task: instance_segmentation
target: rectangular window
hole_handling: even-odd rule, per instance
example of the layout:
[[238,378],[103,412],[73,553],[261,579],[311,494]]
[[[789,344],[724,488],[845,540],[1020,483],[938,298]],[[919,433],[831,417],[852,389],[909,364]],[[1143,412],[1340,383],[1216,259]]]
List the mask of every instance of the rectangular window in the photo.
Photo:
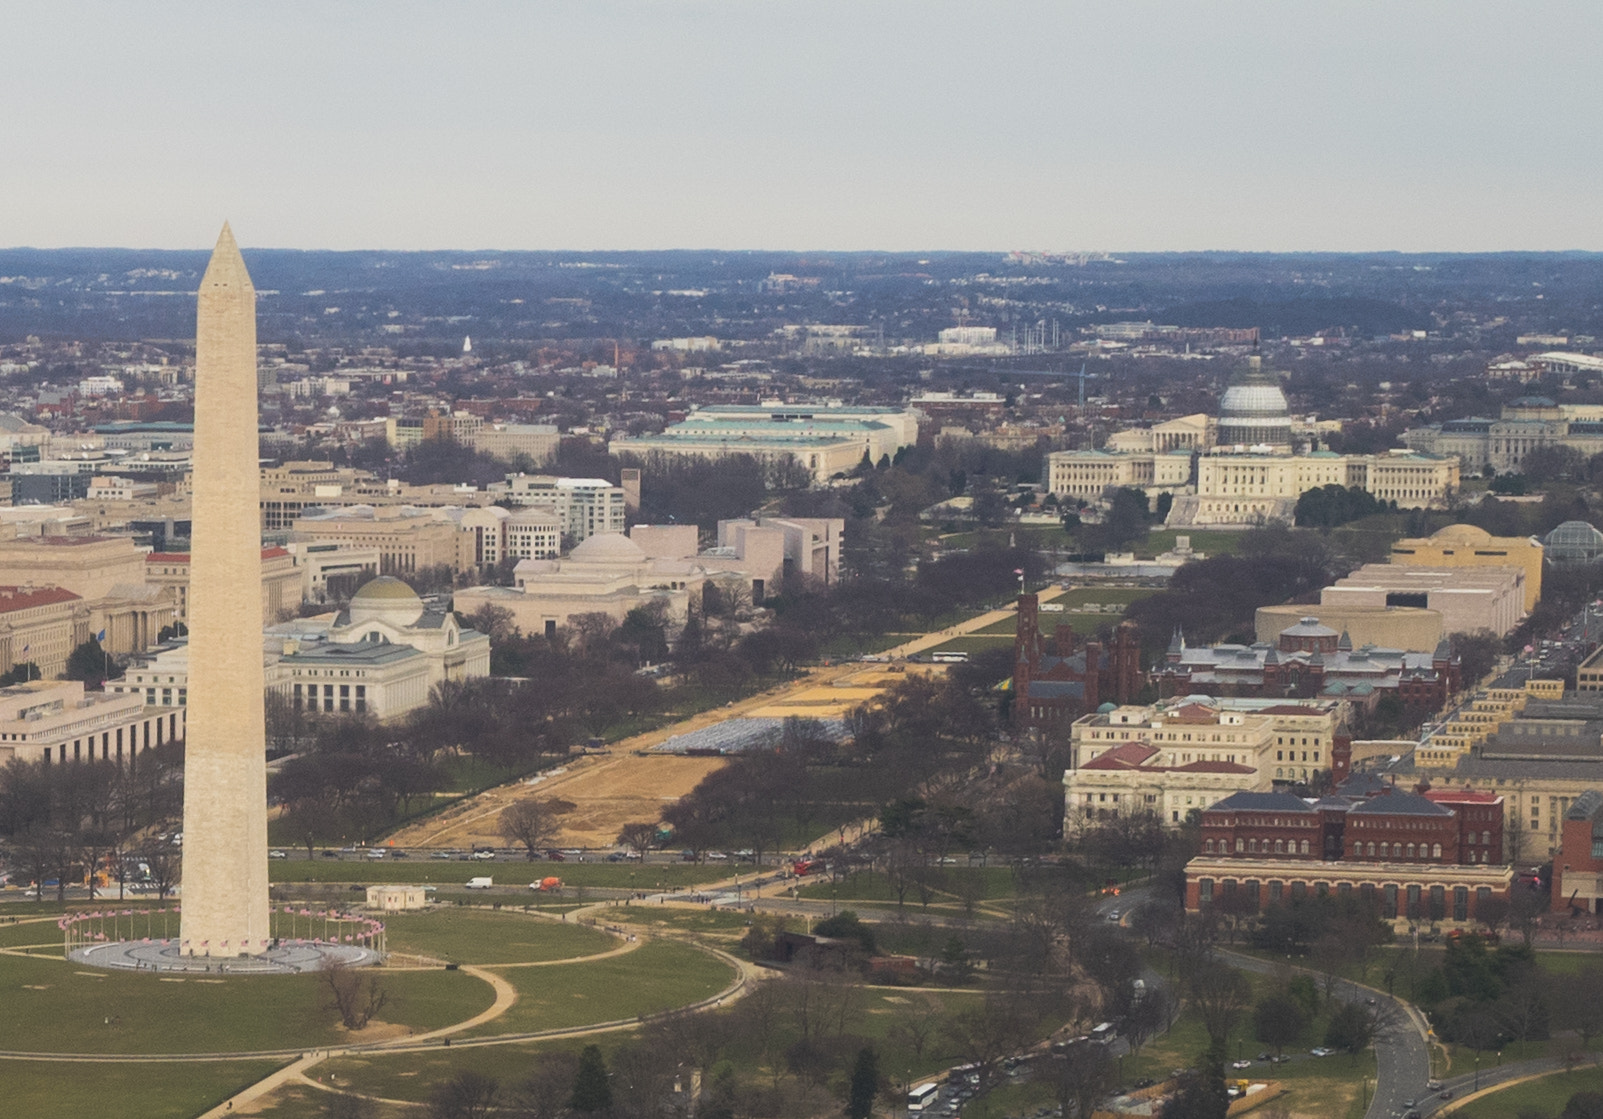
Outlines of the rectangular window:
[[1406,887],[1406,916],[1410,919],[1418,919],[1422,916],[1421,895],[1421,887],[1415,883]]
[[1293,901],[1298,901],[1302,900],[1307,896],[1306,883],[1301,881],[1295,881],[1291,883],[1290,896]]
[[1398,914],[1398,887],[1394,884],[1386,884],[1383,890],[1383,899],[1381,909],[1381,916],[1390,919],[1395,919]]
[[1213,887],[1214,883],[1211,878],[1203,878],[1198,881],[1199,893],[1199,902],[1204,904],[1209,903],[1213,900]]
[[1453,889],[1453,920],[1463,921],[1468,919],[1469,897],[1468,887],[1458,886]]

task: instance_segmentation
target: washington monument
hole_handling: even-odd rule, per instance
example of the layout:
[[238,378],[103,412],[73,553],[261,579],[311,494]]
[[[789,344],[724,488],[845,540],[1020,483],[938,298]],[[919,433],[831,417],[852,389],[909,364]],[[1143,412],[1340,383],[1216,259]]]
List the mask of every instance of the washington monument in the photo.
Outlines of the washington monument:
[[266,786],[260,537],[255,292],[231,230],[225,222],[200,285],[197,309],[193,515],[189,603],[189,672],[185,776],[181,938],[183,954],[225,956],[264,952],[270,941],[267,869]]

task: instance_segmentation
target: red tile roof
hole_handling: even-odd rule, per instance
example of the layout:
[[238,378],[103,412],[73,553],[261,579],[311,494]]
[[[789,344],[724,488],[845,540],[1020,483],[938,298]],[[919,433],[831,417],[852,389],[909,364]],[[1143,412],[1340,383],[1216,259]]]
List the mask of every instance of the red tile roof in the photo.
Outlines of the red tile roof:
[[1126,742],[1105,751],[1079,768],[1083,770],[1121,770],[1137,768],[1160,752],[1157,749],[1146,744],[1135,742]]
[[14,586],[0,586],[0,613],[12,612],[40,606],[79,600],[80,596],[63,588],[51,586],[35,588]]

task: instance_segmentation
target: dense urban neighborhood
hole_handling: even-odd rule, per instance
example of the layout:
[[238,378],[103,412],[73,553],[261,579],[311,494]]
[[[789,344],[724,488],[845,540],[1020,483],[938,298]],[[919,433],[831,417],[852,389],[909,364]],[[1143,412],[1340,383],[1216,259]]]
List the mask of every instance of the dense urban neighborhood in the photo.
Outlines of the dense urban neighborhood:
[[[1406,1116],[1503,1114],[1462,1098],[1542,1073],[1533,1114],[1594,1115],[1603,1040],[1603,259],[1587,254],[204,253],[0,250],[0,1030],[19,1061],[107,1053],[187,1061],[185,1115],[762,1117]],[[214,821],[195,807],[199,725],[260,705],[266,770],[266,931],[259,943],[186,932],[216,884]],[[253,283],[255,468],[248,422],[232,440],[247,473],[223,494],[206,292]],[[247,605],[219,715],[217,602]],[[259,517],[217,561],[224,500]],[[224,979],[299,949],[280,979]],[[156,1100],[155,1081],[129,1081],[130,1098]],[[75,1036],[53,1007],[99,1026]]]

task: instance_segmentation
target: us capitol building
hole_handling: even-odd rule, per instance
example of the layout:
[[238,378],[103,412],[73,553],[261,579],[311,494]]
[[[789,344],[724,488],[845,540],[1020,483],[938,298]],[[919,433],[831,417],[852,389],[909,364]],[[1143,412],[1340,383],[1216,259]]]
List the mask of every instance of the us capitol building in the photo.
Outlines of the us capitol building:
[[1100,502],[1109,490],[1126,487],[1143,490],[1151,503],[1167,492],[1174,500],[1165,524],[1173,527],[1250,524],[1292,519],[1297,500],[1305,491],[1329,485],[1359,488],[1402,509],[1444,506],[1459,486],[1459,460],[1401,448],[1380,454],[1340,454],[1299,446],[1287,400],[1277,378],[1254,354],[1232,380],[1220,402],[1219,417],[1194,414],[1150,427],[1125,430],[1110,436],[1105,449],[1052,452],[1047,457],[1048,489],[1056,497]]

